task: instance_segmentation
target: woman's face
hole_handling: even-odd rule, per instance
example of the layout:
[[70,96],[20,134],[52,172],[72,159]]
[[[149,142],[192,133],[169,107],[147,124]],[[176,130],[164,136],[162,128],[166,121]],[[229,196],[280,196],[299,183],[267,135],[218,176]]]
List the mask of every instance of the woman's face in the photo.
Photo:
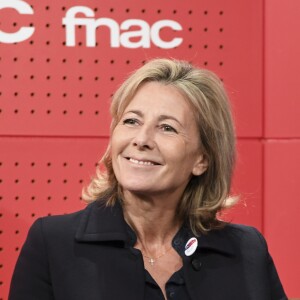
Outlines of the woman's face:
[[111,143],[112,162],[115,175],[124,192],[148,195],[163,195],[174,194],[180,197],[192,175],[201,175],[206,169],[206,163],[199,148],[200,143],[199,134],[193,112],[189,104],[175,87],[170,86],[155,82],[150,82],[143,85],[137,92],[126,108],[120,120],[112,134]]

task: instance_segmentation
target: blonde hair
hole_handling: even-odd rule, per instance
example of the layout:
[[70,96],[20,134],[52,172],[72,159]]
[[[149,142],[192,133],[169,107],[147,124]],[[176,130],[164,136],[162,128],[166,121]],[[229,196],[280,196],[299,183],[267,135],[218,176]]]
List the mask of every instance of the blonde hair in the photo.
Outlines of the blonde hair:
[[[201,144],[201,150],[208,163],[208,168],[202,175],[191,178],[182,196],[177,212],[182,220],[187,220],[195,235],[218,227],[222,224],[217,217],[218,213],[228,206],[228,202],[235,157],[235,133],[228,98],[222,83],[218,77],[210,71],[197,68],[185,61],[170,59],[155,59],[150,61],[133,73],[120,87],[114,95],[111,106],[112,123],[110,128],[112,133],[127,106],[141,85],[147,82],[157,82],[177,88],[192,106],[197,122]],[[106,167],[106,172],[98,170],[88,187],[83,190],[83,199],[89,202],[103,197],[108,205],[114,205],[117,200],[122,198],[121,192],[113,170],[110,152],[110,144],[100,162]]]

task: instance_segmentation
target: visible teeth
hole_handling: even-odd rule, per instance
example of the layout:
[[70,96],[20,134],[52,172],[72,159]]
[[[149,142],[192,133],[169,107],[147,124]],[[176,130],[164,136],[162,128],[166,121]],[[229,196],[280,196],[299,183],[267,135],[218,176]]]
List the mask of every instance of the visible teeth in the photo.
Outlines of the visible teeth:
[[131,158],[129,160],[134,163],[136,164],[145,165],[150,165],[148,166],[153,165],[155,164],[149,161],[141,161]]

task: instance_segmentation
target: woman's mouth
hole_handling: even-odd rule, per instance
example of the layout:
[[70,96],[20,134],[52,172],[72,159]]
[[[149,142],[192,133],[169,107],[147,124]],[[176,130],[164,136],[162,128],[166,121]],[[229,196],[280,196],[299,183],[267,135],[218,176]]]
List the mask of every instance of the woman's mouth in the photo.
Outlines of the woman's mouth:
[[135,164],[149,166],[159,165],[158,163],[148,160],[140,160],[129,157],[126,158],[126,159]]

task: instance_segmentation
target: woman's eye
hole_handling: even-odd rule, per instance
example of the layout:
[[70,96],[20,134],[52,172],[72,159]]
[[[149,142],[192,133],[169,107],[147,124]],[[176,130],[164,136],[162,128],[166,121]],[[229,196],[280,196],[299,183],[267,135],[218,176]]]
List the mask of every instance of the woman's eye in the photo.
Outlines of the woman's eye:
[[123,119],[123,124],[126,125],[134,125],[138,124],[138,120],[137,120],[133,118],[129,118],[124,120]]
[[177,130],[173,127],[167,124],[162,124],[161,127],[163,130],[164,131],[168,132],[172,132],[177,133]]

